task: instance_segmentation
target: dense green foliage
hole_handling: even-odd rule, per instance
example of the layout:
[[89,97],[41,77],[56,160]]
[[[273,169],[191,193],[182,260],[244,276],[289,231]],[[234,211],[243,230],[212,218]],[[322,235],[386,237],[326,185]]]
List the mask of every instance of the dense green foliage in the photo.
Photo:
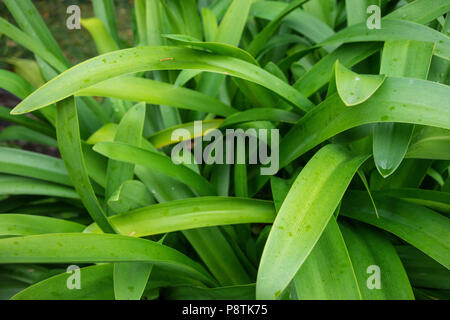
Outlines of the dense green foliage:
[[[134,0],[132,15],[134,40],[118,32],[114,0],[91,0],[95,17],[83,17],[81,22],[95,44],[99,55],[72,67],[31,0],[4,0],[9,13],[0,17],[0,34],[32,53],[35,59],[3,59],[13,70],[0,70],[0,86],[22,100],[13,110],[0,105],[0,119],[9,123],[0,136],[0,299],[450,299],[450,31],[449,0],[299,0],[283,1],[239,0]],[[194,133],[194,122],[201,120],[205,129],[194,138],[205,136],[210,129],[279,129],[279,151],[274,140],[266,141],[279,156],[279,170],[274,175],[262,175],[262,164],[175,164],[171,155],[176,142],[171,135],[180,127]],[[21,149],[18,140],[59,150],[60,158]],[[68,265],[80,266],[81,289],[69,289]],[[369,28],[367,8],[374,4],[381,8],[380,28]],[[191,159],[202,139],[184,139],[192,148]]]

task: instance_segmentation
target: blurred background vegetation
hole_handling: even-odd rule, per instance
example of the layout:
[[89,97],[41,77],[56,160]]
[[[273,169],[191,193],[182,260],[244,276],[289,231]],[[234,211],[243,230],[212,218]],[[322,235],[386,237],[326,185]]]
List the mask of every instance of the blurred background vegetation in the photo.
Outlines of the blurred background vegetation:
[[[68,7],[75,4],[80,6],[82,18],[88,18],[94,16],[91,0],[34,0],[33,3],[36,7],[45,21],[47,25],[61,47],[64,53],[71,63],[75,64],[87,59],[96,55],[95,45],[86,29],[76,30],[68,30],[66,26],[66,21],[69,15],[66,12]],[[117,24],[119,32],[119,37],[126,43],[133,43],[133,34],[132,21],[134,0],[115,0]],[[32,54],[5,37],[0,37],[0,59],[3,57],[32,58]],[[0,0],[0,16],[13,23],[15,22],[6,8],[4,3]],[[0,61],[0,68],[7,68],[9,67]]]
[[[87,30],[82,27],[81,30],[68,30],[66,26],[66,21],[69,16],[66,12],[68,7],[75,4],[81,7],[81,18],[89,18],[94,16],[91,0],[33,0],[33,3],[36,7],[69,61],[74,65],[97,55],[96,47]],[[133,30],[134,0],[115,0],[117,24],[120,39],[126,43],[133,44]],[[0,69],[12,70],[13,66],[6,63],[4,59],[11,58],[34,59],[33,54],[17,44],[13,41],[0,34]],[[52,155],[57,155],[57,150],[49,147],[44,147],[31,143],[26,143],[22,141],[17,141],[11,142],[0,141],[0,146],[8,145],[9,147],[20,146],[22,149],[35,151]],[[19,99],[4,90],[0,90],[0,105],[11,108],[19,103]],[[15,25],[17,25],[2,0],[0,0],[0,16]],[[0,132],[11,123],[0,120]]]

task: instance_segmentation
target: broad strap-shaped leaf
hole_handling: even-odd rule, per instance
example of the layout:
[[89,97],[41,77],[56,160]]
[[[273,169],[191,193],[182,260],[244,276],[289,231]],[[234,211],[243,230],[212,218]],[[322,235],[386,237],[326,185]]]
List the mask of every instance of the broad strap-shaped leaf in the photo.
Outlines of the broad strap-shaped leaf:
[[0,235],[19,236],[53,233],[78,233],[82,232],[85,226],[81,224],[73,222],[55,218],[32,215],[18,214],[0,214]]
[[308,163],[299,175],[290,190],[277,216],[265,246],[258,272],[257,287],[257,299],[276,299],[293,278],[306,259],[323,232],[353,176],[361,164],[366,160],[369,156],[353,156],[341,146],[335,145],[327,145],[318,152]]
[[73,199],[81,199],[77,192],[70,187],[45,181],[10,175],[5,175],[1,174],[0,177],[0,195],[33,195],[50,196],[66,198]]
[[450,160],[450,130],[425,126],[427,127],[418,127],[413,135],[405,158],[433,159]]
[[[225,197],[202,197],[200,198],[194,198],[178,200],[148,206],[114,216],[109,218],[110,222],[114,225],[121,234],[132,234],[133,236],[140,237],[176,231],[213,226],[243,223],[272,223],[276,215],[272,202],[262,200]],[[84,231],[97,233],[101,232],[97,225],[93,224]]]
[[[138,147],[140,147],[143,133],[145,114],[145,103],[139,103],[132,107],[121,120],[116,132],[114,139],[113,141],[125,143]],[[109,199],[111,196],[125,181],[133,179],[134,175],[134,164],[126,163],[120,161],[110,160],[108,161],[107,176],[107,181],[105,191],[105,198]],[[108,215],[113,215],[109,207],[107,211]]]
[[[293,280],[295,286],[297,298],[301,300],[318,300],[331,299],[335,300],[346,299],[361,299],[361,295],[356,278],[355,273],[342,236],[336,221],[332,216],[320,238],[303,264],[298,271]],[[291,181],[273,177],[271,179],[271,187],[274,200],[278,211],[291,187]]]
[[390,241],[381,233],[369,227],[354,223],[341,222],[340,225],[356,274],[363,299],[368,300],[413,300],[414,296],[406,273],[398,255]]
[[54,234],[0,239],[0,263],[86,263],[109,262],[141,262],[164,266],[191,276],[208,284],[214,285],[215,282],[204,268],[183,254],[174,249],[149,240],[139,239],[120,235],[104,234],[72,234]]
[[48,146],[55,148],[57,148],[57,140],[46,135],[23,126],[15,126],[9,126],[0,132],[0,141],[11,140],[20,140]]
[[327,39],[320,44],[321,46],[330,44],[354,42],[382,41],[399,40],[412,40],[436,43],[434,54],[443,58],[450,59],[450,41],[449,37],[435,30],[417,23],[409,21],[389,19],[384,18],[381,22],[383,28],[379,29],[367,29],[366,23],[357,24],[344,29]]
[[152,271],[153,265],[148,263],[128,263],[114,263],[114,273],[113,275],[115,300],[140,300],[147,284],[150,275]]
[[165,34],[164,37],[176,43],[188,46],[189,45],[195,47],[206,49],[214,53],[232,57],[242,60],[246,61],[255,65],[259,65],[255,58],[246,51],[234,46],[228,44],[216,42],[203,42],[199,40],[185,35],[171,34]]
[[301,300],[358,300],[362,299],[361,290],[361,286],[357,281],[353,264],[339,227],[334,217],[332,216],[325,229],[308,257],[298,271],[294,279],[297,296]]
[[63,161],[60,159],[34,152],[17,149],[2,147],[0,147],[0,172],[10,174],[33,178],[65,185],[73,186]]
[[103,22],[98,18],[89,18],[87,19],[82,19],[81,22],[84,28],[88,30],[92,37],[96,45],[98,53],[102,54],[120,49],[117,44],[107,30],[107,29]]
[[423,189],[415,188],[405,188],[401,189],[388,189],[384,191],[380,191],[377,193],[392,197],[400,198],[406,201],[428,207],[431,209],[449,214],[450,214],[450,193],[440,191]]
[[392,78],[388,77],[380,88],[365,102],[357,106],[346,107],[337,94],[332,95],[302,118],[280,142],[280,167],[283,167],[296,158],[320,143],[343,131],[363,124],[379,122],[396,122],[420,124],[450,129],[450,91],[447,86],[428,81],[402,78]]
[[[95,85],[77,92],[76,95],[81,96],[102,96],[132,101],[143,101],[153,104],[157,104],[191,110],[207,112],[212,112],[219,115],[228,116],[238,111],[216,99],[196,91],[149,79],[125,76],[107,80]],[[119,86],[121,90],[117,90]]]
[[277,93],[285,99],[302,110],[309,110],[314,105],[297,91],[265,70],[241,60],[208,53],[204,53],[191,49],[171,47],[139,47],[130,49],[120,50],[97,57],[91,59],[68,70],[46,84],[22,101],[11,113],[18,114],[30,112],[61,100],[81,90],[113,77],[134,72],[156,70],[199,69],[205,71],[224,73],[250,81],[265,87]]
[[109,223],[104,212],[97,199],[89,179],[83,153],[79,131],[78,118],[75,102],[75,98],[71,97],[62,101],[57,104],[57,119],[56,126],[59,149],[72,182],[84,205],[94,221],[99,224],[103,231],[111,233],[115,233],[114,229]]
[[397,198],[393,198],[382,195],[379,195],[375,192],[372,193],[378,210],[379,217],[376,216],[369,198],[365,192],[354,191],[350,191],[344,198],[341,209],[341,214],[345,216],[365,222],[390,232],[419,249],[440,263],[447,268],[450,268],[450,261],[448,253],[450,241],[449,237],[450,223],[450,219],[424,207],[406,202]]
[[[433,43],[410,41],[387,41],[384,46],[381,62],[380,73],[388,76],[427,79],[435,44]],[[378,170],[383,177],[386,177],[393,173],[398,167],[406,154],[414,129],[414,125],[408,124],[386,123],[376,124],[373,135],[373,150],[375,163]]]
[[402,245],[400,246],[396,246],[395,248],[406,270],[411,283],[416,287],[443,289],[450,290],[450,271],[414,247],[406,245]]
[[[80,290],[67,290],[67,281],[70,276],[68,273],[62,273],[49,278],[34,284],[12,297],[12,300],[110,300],[114,300],[113,279],[113,264],[108,263],[80,268],[80,277],[82,281]],[[164,267],[155,267],[152,273],[149,288],[155,288],[169,286],[194,286],[197,288],[206,287],[203,283],[190,277],[180,273],[174,273],[173,270],[169,270]]]
[[102,21],[108,32],[112,37],[118,44],[119,40],[117,30],[115,11],[114,0],[92,0],[93,9],[96,16],[98,18]]

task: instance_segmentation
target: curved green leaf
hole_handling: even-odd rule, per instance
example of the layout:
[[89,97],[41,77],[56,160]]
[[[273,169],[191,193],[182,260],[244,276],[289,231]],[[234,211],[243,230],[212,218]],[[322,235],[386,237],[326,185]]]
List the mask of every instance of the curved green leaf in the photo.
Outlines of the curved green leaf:
[[390,232],[401,238],[425,253],[449,269],[450,267],[450,259],[448,253],[450,246],[450,220],[447,218],[429,209],[394,198],[378,195],[376,192],[372,193],[378,210],[379,218],[375,215],[374,209],[366,192],[349,191],[344,198],[341,209],[341,214],[345,216],[365,222]]
[[364,124],[378,122],[392,122],[413,123],[450,129],[450,91],[447,86],[423,80],[400,78],[392,78],[388,77],[380,88],[366,102],[350,108],[346,106],[336,94],[329,97],[321,104],[312,110],[299,121],[282,140],[280,144],[280,167],[283,167],[293,160],[320,143],[345,130]]
[[11,113],[18,114],[30,112],[61,100],[81,90],[113,77],[134,72],[156,70],[199,69],[205,71],[224,73],[259,84],[275,92],[294,105],[303,110],[308,110],[314,105],[297,91],[278,78],[264,70],[247,62],[233,58],[208,53],[204,53],[191,49],[171,47],[138,47],[112,52],[89,60],[80,64],[61,74],[34,92],[18,105]]
[[14,176],[0,175],[0,195],[38,195],[60,197],[74,199],[80,199],[79,195],[71,188],[57,184],[52,183],[44,181]]
[[82,232],[85,226],[77,223],[60,219],[40,216],[20,214],[0,214],[0,235],[8,235],[19,236],[43,234],[54,233],[78,233]]
[[[368,300],[414,300],[412,289],[405,271],[399,257],[390,241],[382,234],[366,226],[365,227],[359,224],[340,223],[340,227],[346,243],[356,274],[363,299]],[[379,288],[376,283],[377,271],[380,272],[379,277]]]
[[287,286],[304,262],[320,237],[357,169],[369,156],[353,156],[341,146],[335,145],[327,145],[318,152],[308,163],[296,179],[287,196],[276,218],[264,249],[258,272],[257,287],[257,299],[276,299]]
[[[133,101],[144,101],[148,103],[171,106],[184,109],[200,111],[211,112],[220,115],[227,116],[236,112],[237,110],[225,104],[218,100],[195,91],[189,89],[178,87],[165,83],[148,79],[132,77],[119,77],[104,81],[98,84],[77,92],[76,95],[83,96],[102,96]],[[118,86],[122,90],[117,90]]]
[[[177,200],[153,205],[117,215],[109,218],[110,222],[119,230],[121,234],[133,234],[133,236],[139,237],[176,231],[213,226],[233,224],[254,223],[270,223],[274,221],[275,214],[272,202],[259,200],[222,197],[201,197],[182,200]],[[94,224],[86,228],[85,232],[92,232],[97,233],[101,230]]]
[[335,69],[336,86],[338,94],[346,106],[354,106],[363,103],[373,95],[385,80],[385,75],[360,75],[346,68],[338,62],[336,62]]
[[213,286],[215,282],[211,277],[200,265],[176,250],[166,246],[147,240],[112,234],[72,234],[56,234],[9,238],[0,240],[0,263],[90,263],[113,262],[140,262],[151,263],[184,273]]
[[106,232],[115,233],[113,229],[106,218],[105,214],[97,199],[89,179],[87,169],[84,158],[79,131],[77,111],[74,98],[68,98],[57,104],[57,118],[56,125],[59,148],[61,154],[72,182],[78,194],[87,210],[95,222]]
[[63,161],[60,159],[37,153],[23,150],[3,147],[0,147],[0,172],[28,177],[61,184],[69,186],[72,186],[70,179]]

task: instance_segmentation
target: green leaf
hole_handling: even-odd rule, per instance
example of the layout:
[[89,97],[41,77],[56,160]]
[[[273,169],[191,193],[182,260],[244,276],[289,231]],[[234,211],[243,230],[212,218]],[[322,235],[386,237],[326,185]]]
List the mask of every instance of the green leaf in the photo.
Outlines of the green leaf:
[[0,235],[21,236],[54,233],[78,233],[82,232],[85,226],[74,222],[53,218],[40,216],[20,214],[0,214]]
[[[262,200],[225,197],[201,197],[173,201],[162,203],[141,208],[110,217],[109,220],[117,229],[122,234],[132,234],[137,237],[141,237],[169,232],[214,226],[234,224],[255,223],[270,223],[274,221],[275,214],[272,202]],[[97,233],[101,230],[94,224],[86,228],[85,232],[92,232]]]
[[236,58],[250,63],[256,65],[258,65],[257,61],[246,51],[234,46],[228,44],[217,42],[203,42],[197,39],[185,35],[171,34],[165,34],[164,37],[171,40],[176,43],[184,45],[188,45],[209,50],[212,52],[219,54]]
[[68,63],[57,43],[47,27],[43,19],[33,4],[31,0],[16,1],[12,0],[6,0],[5,3],[8,9],[21,28],[30,36],[38,41],[46,48],[62,63],[68,67]]
[[161,154],[118,142],[103,142],[95,145],[93,150],[114,160],[126,162],[149,167],[154,171],[159,172],[176,179],[192,187],[200,195],[214,195],[213,188],[207,180],[190,169],[182,165],[177,165],[172,162],[171,159]]
[[[126,143],[140,148],[142,138],[145,115],[145,103],[139,103],[134,106],[125,114],[117,128],[114,140],[116,142]],[[125,181],[133,179],[134,175],[134,164],[126,163],[109,159],[107,170],[105,194],[105,198],[109,199],[111,196]],[[111,216],[112,212],[108,207],[107,213]]]
[[263,30],[254,37],[252,41],[248,46],[247,51],[254,56],[256,57],[266,43],[279,27],[285,17],[302,4],[308,0],[294,0],[276,16],[269,24],[265,26]]
[[373,195],[379,214],[379,219],[376,216],[369,198],[366,193],[357,191],[349,191],[344,198],[341,209],[341,214],[345,216],[365,222],[390,232],[419,249],[449,269],[450,263],[448,254],[450,239],[449,240],[450,221],[449,219],[429,209],[394,198],[380,195],[373,191]]
[[250,109],[242,112],[236,113],[228,117],[222,122],[221,127],[226,127],[241,123],[243,122],[258,121],[264,120],[277,122],[296,123],[300,118],[300,116],[292,112],[287,111],[278,109],[268,108],[257,108],[253,109]]
[[449,130],[432,127],[418,127],[411,138],[411,142],[408,149],[407,153],[405,156],[406,158],[435,159],[450,160],[450,132]]
[[449,11],[450,9],[450,4],[445,0],[416,0],[405,5],[390,13],[386,17],[393,19],[402,19],[422,24],[426,24]]
[[357,282],[354,268],[338,225],[334,217],[332,217],[326,227],[313,249],[298,271],[294,279],[294,283],[296,288],[297,297],[301,300],[361,300],[361,296],[360,287]]
[[401,189],[389,189],[384,191],[380,191],[377,193],[392,197],[400,198],[406,201],[428,207],[434,210],[450,214],[450,194],[446,192],[443,192],[432,190],[413,188],[405,188]]
[[57,184],[52,183],[44,181],[20,177],[4,175],[0,175],[0,195],[35,195],[50,196],[67,198],[72,199],[80,199],[79,195],[71,188]]
[[[67,281],[70,276],[68,273],[62,273],[39,282],[30,286],[13,297],[12,300],[33,300],[37,299],[44,300],[114,300],[113,281],[113,264],[100,264],[96,265],[80,268],[80,278],[83,279],[81,288],[78,290],[67,290]],[[198,288],[206,286],[199,281],[179,273],[175,273],[171,270],[166,270],[165,268],[155,267],[151,275],[150,288],[157,288],[163,286],[186,286],[190,285]]]
[[216,283],[203,267],[176,250],[149,240],[139,239],[120,235],[104,234],[72,234],[54,234],[0,239],[0,263],[89,263],[112,262],[143,262],[163,266],[190,276],[211,285]]
[[13,123],[15,123],[44,134],[50,137],[54,137],[55,135],[54,129],[42,122],[31,118],[25,115],[14,116],[10,114],[11,109],[1,106],[0,107],[0,119]]
[[0,131],[0,141],[11,140],[20,140],[34,143],[41,144],[55,148],[58,147],[56,139],[50,137],[46,135],[23,126],[10,126]]
[[380,88],[365,102],[357,106],[346,107],[337,94],[332,95],[302,118],[280,142],[280,167],[283,167],[293,160],[320,143],[345,130],[364,124],[378,122],[392,122],[413,123],[450,129],[450,101],[450,92],[446,86],[431,82],[416,79],[394,78],[388,77]]
[[36,54],[40,57],[47,62],[57,70],[61,72],[67,69],[66,64],[62,63],[59,59],[42,44],[37,40],[34,39],[4,19],[0,17],[0,32],[13,40],[22,46],[28,49]]
[[94,221],[98,223],[101,228],[106,232],[115,233],[114,229],[109,223],[97,199],[89,179],[83,154],[79,132],[78,118],[74,97],[63,100],[63,101],[57,104],[57,119],[56,126],[59,148],[63,159],[72,182],[84,205]]
[[177,126],[164,129],[151,135],[148,139],[151,144],[158,149],[170,145],[184,141],[184,137],[179,136],[177,140],[172,138],[173,132],[179,129],[183,129],[189,131],[190,135],[190,140],[196,138],[201,137],[207,134],[210,130],[217,129],[222,124],[223,120],[219,119],[212,120],[201,121],[202,131],[199,136],[195,130],[195,122],[185,123]]
[[378,89],[383,83],[385,79],[385,75],[360,75],[346,68],[338,62],[336,62],[335,71],[336,85],[338,94],[346,106],[354,106],[362,103],[369,99]]
[[92,3],[95,15],[102,21],[108,32],[112,36],[116,43],[119,43],[119,39],[117,31],[116,21],[115,8],[113,0],[92,0]]
[[30,95],[13,110],[12,114],[21,114],[41,108],[65,98],[83,89],[110,78],[128,73],[151,70],[197,69],[214,72],[226,72],[233,76],[240,77],[245,80],[252,81],[268,88],[303,110],[311,109],[312,104],[297,91],[279,79],[264,70],[246,62],[233,58],[214,55],[184,48],[164,47],[138,47],[113,52],[89,60],[71,69],[52,80]]
[[381,233],[369,227],[354,223],[340,223],[340,227],[349,251],[352,263],[354,267],[363,299],[368,300],[414,300],[412,289],[405,271],[399,257],[390,241]]
[[[148,103],[164,105],[185,109],[211,112],[225,116],[235,113],[237,110],[225,104],[218,100],[198,92],[189,89],[177,87],[170,84],[152,80],[132,77],[120,77],[107,80],[95,85],[77,92],[76,95],[85,96],[103,96],[110,97],[132,101],[144,101]],[[121,87],[120,91],[117,90],[117,86]]]
[[337,145],[327,145],[316,154],[308,163],[297,178],[290,190],[277,216],[265,246],[258,272],[257,287],[257,299],[274,299],[285,289],[304,262],[320,237],[359,166],[369,157],[365,156],[353,156],[342,147]]
[[141,263],[114,263],[114,291],[116,300],[140,300],[144,291],[152,269],[153,264]]
[[6,70],[0,70],[1,88],[9,92],[22,99],[23,99],[34,91],[33,86],[26,80],[17,74]]
[[[434,47],[434,43],[430,43],[411,41],[387,41],[384,46],[381,62],[381,66],[380,73],[396,77],[403,77],[423,79],[427,79]],[[408,124],[384,123],[375,126],[373,137],[373,150],[375,163],[378,170],[383,177],[387,177],[397,169],[406,154],[415,126]]]
[[429,257],[413,247],[405,245],[395,247],[404,265],[411,283],[416,287],[444,289],[450,290],[450,283],[449,279],[450,271]]
[[440,33],[433,29],[413,22],[400,20],[381,19],[382,29],[367,29],[366,23],[363,23],[351,26],[341,31],[330,37],[321,43],[321,46],[330,44],[354,42],[383,41],[396,40],[411,40],[436,43],[434,54],[445,59],[450,59],[450,39],[442,33]]
[[3,147],[0,147],[0,172],[10,174],[18,175],[61,184],[69,186],[73,186],[63,161],[60,159],[37,153],[23,150]]
[[127,212],[132,210],[153,204],[155,201],[153,197],[143,183],[139,181],[134,180],[130,180],[124,182],[108,200],[108,205],[116,214],[121,213]]
[[[335,218],[332,217],[316,244],[307,258],[296,274],[293,280],[296,290],[297,297],[301,300],[312,300],[331,299],[335,300],[344,299],[361,299],[361,294],[358,285],[353,267],[348,254],[347,249]],[[273,197],[278,211],[291,187],[292,179],[285,180],[271,176],[271,184]]]
[[95,18],[89,18],[87,19],[81,19],[81,23],[89,32],[94,40],[99,54],[103,54],[112,51],[118,50],[119,48],[114,40],[107,30],[101,19]]
[[217,19],[214,13],[210,9],[203,7],[201,8],[204,38],[206,42],[213,42],[216,37],[216,36],[218,29],[218,24]]
[[[182,232],[212,273],[222,286],[226,286],[248,284],[252,282],[246,271],[234,252],[232,246],[230,245],[225,237],[217,227],[207,227],[209,228],[195,229]],[[226,263],[222,260],[226,258]]]

